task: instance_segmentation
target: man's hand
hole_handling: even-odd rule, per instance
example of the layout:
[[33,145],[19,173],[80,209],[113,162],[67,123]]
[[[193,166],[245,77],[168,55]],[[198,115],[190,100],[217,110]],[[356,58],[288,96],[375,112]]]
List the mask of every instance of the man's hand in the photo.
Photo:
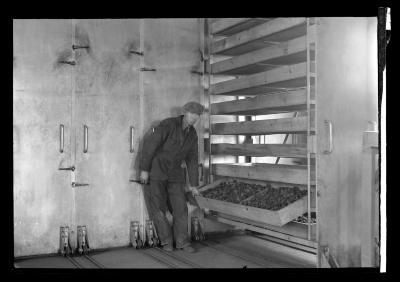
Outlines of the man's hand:
[[149,176],[149,172],[145,171],[141,171],[140,176],[140,182],[143,184],[148,184]]
[[200,194],[197,188],[195,187],[189,186],[189,191],[193,194],[191,195],[196,196]]

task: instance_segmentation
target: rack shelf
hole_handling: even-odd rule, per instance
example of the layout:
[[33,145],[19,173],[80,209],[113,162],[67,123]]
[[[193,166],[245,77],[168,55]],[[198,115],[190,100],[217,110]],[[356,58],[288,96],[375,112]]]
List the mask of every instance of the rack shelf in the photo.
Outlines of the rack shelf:
[[[285,118],[273,119],[250,121],[237,122],[221,123],[215,123],[211,124],[211,134],[216,135],[256,135],[275,134],[294,133],[299,134],[303,133],[307,133],[307,121],[308,117],[304,116],[303,117]],[[311,127],[310,131],[314,133],[314,115],[311,111]]]
[[[306,49],[306,40],[305,35],[297,38],[261,49],[230,58],[228,59],[211,64],[211,74],[236,75],[246,75],[268,70],[284,65],[289,65],[307,61]],[[312,59],[314,56],[314,52],[312,49],[311,55]]]
[[[278,93],[265,95],[261,95],[251,98],[215,103],[211,103],[211,115],[263,115],[299,111],[303,111],[307,109],[307,89],[297,89]],[[310,103],[312,108],[315,106],[315,101],[311,100]],[[313,97],[314,90],[312,87],[311,96]]]
[[271,18],[224,18],[213,22],[211,25],[211,32],[213,35],[228,36],[248,29],[271,20]]
[[306,18],[276,18],[265,23],[232,35],[228,37],[212,43],[211,48],[211,54],[227,55],[230,56],[238,55],[259,49],[278,42],[286,41],[306,34]]
[[[285,183],[295,184],[302,185],[307,185],[307,166],[301,165],[268,164],[249,164],[245,163],[237,164],[238,163],[228,164],[223,163],[219,164],[212,164],[212,173],[218,175],[222,176],[242,178],[246,178],[265,181]],[[311,185],[315,185],[315,171],[311,168]]]
[[[218,83],[211,85],[211,94],[216,95],[238,95],[242,96],[251,95],[263,94],[272,92],[276,92],[280,89],[289,89],[306,87],[307,81],[306,62],[287,66],[283,66],[267,71],[247,76]],[[312,84],[315,78],[311,77]],[[313,66],[310,70],[313,71]]]
[[[301,230],[297,230],[293,228],[291,228],[290,232],[286,225],[278,228],[286,230],[284,231],[280,230],[276,231],[271,228],[257,224],[253,224],[245,223],[242,219],[236,220],[230,219],[227,217],[223,216],[207,215],[206,217],[213,220],[224,223],[243,228],[249,230],[264,234],[269,235],[295,243],[300,244],[314,248],[317,248],[317,242],[312,240],[308,240],[302,236],[304,233],[304,228],[307,232],[307,226],[298,228],[296,228]],[[290,222],[288,225],[293,226]],[[284,234],[288,232],[290,234]]]
[[[276,226],[257,221],[253,221],[248,219],[245,219],[231,215],[226,214],[218,212],[208,216],[212,217],[215,216],[219,216],[228,219],[245,223],[251,225],[269,229],[277,232],[281,232],[285,234],[292,235],[303,239],[307,239],[307,226],[308,225],[294,222],[290,222],[282,226]],[[313,224],[311,240],[314,241],[316,237],[316,228],[315,224]]]
[[[259,157],[263,157],[270,156],[275,157],[298,158],[307,158],[307,150],[306,145],[298,144],[234,144],[220,143],[218,144],[211,144],[211,153],[214,155],[222,154],[223,155],[244,156]],[[313,153],[310,157],[314,157]]]

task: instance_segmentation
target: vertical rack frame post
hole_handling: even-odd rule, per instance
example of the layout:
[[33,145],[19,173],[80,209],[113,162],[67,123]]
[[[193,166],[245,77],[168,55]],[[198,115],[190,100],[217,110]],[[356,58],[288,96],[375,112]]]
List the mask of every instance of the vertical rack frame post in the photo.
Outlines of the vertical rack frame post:
[[[316,96],[317,98],[317,82],[318,84],[317,76],[318,71],[317,73],[318,66],[317,61],[317,57],[318,47],[317,49],[318,41],[317,30],[319,23],[319,18],[314,18],[315,30],[315,34],[313,34],[313,43],[312,43],[314,47],[314,115],[315,119],[316,119],[318,115],[317,114],[318,109],[316,101],[317,101]],[[318,242],[319,227],[318,226],[318,183],[319,182],[315,181],[315,196],[316,226],[315,230],[316,234],[316,241]],[[320,253],[321,251],[319,247],[317,247],[317,268],[321,267],[319,257],[320,257]],[[317,178],[317,160],[316,151],[314,151],[315,157],[315,174]],[[314,148],[317,148],[317,138],[313,139],[315,140],[314,145],[313,143]],[[315,136],[317,136],[317,132],[318,128],[319,127],[315,126]]]
[[212,168],[212,163],[211,140],[211,135],[212,137],[211,130],[211,44],[212,40],[210,19],[206,18],[204,22],[204,53],[205,75],[205,89],[204,93],[205,97],[205,103],[207,103],[208,113],[207,111],[208,119],[208,151],[208,180],[207,178],[208,183],[213,183]]
[[310,104],[310,66],[311,62],[310,57],[310,45],[309,22],[309,17],[306,20],[306,42],[307,62],[306,66],[307,70],[306,72],[307,78],[307,117],[308,115],[307,122],[307,218],[308,236],[308,240],[311,240],[311,189],[310,184],[311,178],[310,147],[310,127],[311,123]]

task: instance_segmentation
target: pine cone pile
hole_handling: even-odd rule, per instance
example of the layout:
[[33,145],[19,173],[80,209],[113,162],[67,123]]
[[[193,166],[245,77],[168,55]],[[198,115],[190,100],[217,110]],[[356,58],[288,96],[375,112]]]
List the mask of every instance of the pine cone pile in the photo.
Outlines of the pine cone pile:
[[292,203],[307,195],[307,191],[301,190],[297,187],[286,187],[272,188],[270,187],[257,194],[253,197],[248,200],[243,202],[242,204],[245,205],[273,211],[279,210]]
[[204,197],[224,201],[240,204],[240,202],[261,191],[271,186],[268,183],[266,186],[257,184],[251,184],[237,181],[236,179],[232,181],[228,181],[222,182],[217,186],[215,188],[209,189],[200,194]]
[[[294,220],[294,222],[303,223],[308,223],[308,218],[307,213],[303,215],[298,217],[298,218]],[[314,216],[312,212],[311,214],[311,222],[312,224],[316,223],[316,221],[315,214]]]

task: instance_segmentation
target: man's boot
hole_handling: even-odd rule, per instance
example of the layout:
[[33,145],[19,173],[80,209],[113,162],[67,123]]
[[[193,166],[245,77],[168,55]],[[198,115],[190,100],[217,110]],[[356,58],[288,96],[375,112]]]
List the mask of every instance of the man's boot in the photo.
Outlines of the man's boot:
[[195,253],[196,251],[193,247],[189,245],[190,246],[186,246],[182,248],[179,248],[179,249],[189,253]]

